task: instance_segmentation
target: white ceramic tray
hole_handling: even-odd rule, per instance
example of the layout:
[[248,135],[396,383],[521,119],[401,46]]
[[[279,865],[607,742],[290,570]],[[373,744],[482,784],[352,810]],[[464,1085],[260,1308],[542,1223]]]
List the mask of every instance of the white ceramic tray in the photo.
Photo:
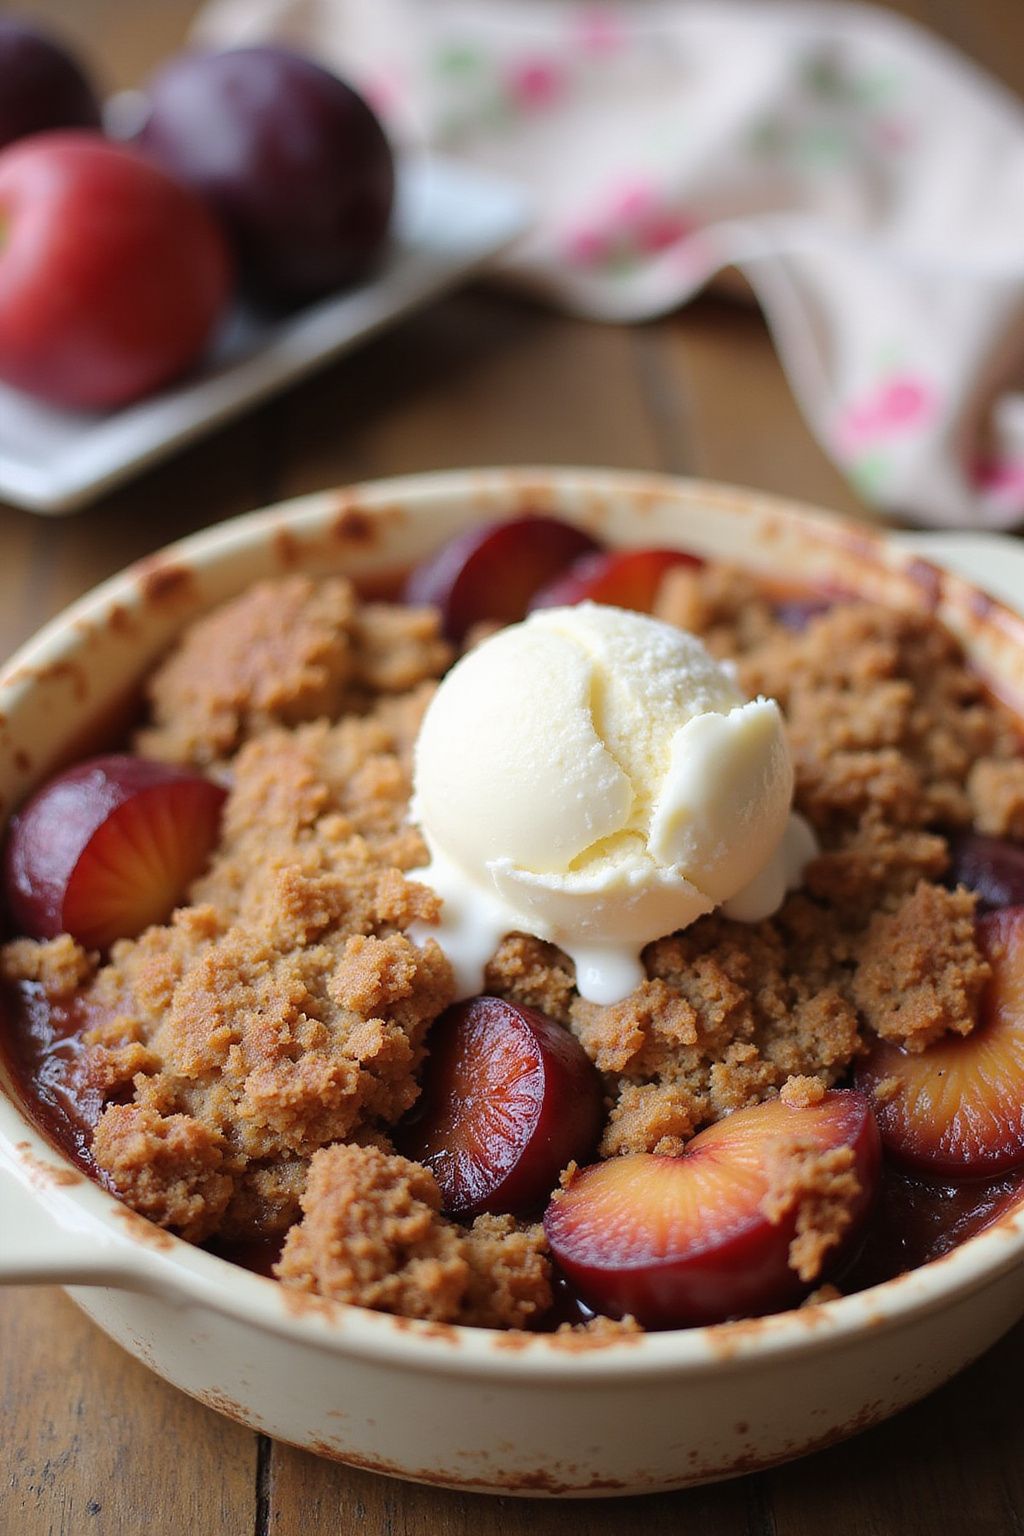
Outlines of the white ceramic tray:
[[230,317],[209,361],[200,374],[143,402],[103,416],[55,410],[0,384],[0,498],[40,513],[59,514],[73,511],[105,490],[354,346],[467,276],[521,232],[527,221],[527,203],[517,187],[436,158],[408,164],[400,169],[393,242],[388,259],[371,282],[316,303],[287,319],[269,320],[237,308]]

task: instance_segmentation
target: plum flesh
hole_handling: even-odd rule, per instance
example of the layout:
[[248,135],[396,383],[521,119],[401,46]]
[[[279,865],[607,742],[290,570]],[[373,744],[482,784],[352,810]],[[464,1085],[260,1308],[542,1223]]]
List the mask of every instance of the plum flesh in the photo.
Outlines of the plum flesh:
[[483,1213],[522,1213],[544,1204],[569,1161],[593,1154],[602,1119],[602,1088],[598,1073],[572,1034],[540,1012],[493,997],[479,997],[451,1008],[435,1022],[428,1040],[429,1054],[419,1111],[398,1137],[401,1152],[432,1169],[442,1193],[443,1210],[450,1215],[467,1216]]
[[104,948],[166,918],[204,867],[218,834],[225,789],[194,772],[128,755],[113,755],[87,760],[46,783],[12,820],[5,853],[5,881],[9,913],[23,933],[46,940],[66,931],[89,948]]
[[852,1091],[830,1091],[818,1105],[793,1108],[776,1099],[731,1114],[694,1138],[680,1157],[637,1153],[601,1162],[578,1173],[551,1201],[543,1222],[555,1261],[589,1307],[617,1318],[630,1314],[647,1328],[695,1326],[774,1311],[795,1304],[809,1287],[789,1262],[801,1206],[775,1211],[768,1202],[774,1160],[788,1145],[825,1153],[848,1147],[856,1188],[849,1196],[842,1238],[829,1257],[837,1263],[862,1231],[877,1188],[880,1166],[878,1131],[866,1096]]

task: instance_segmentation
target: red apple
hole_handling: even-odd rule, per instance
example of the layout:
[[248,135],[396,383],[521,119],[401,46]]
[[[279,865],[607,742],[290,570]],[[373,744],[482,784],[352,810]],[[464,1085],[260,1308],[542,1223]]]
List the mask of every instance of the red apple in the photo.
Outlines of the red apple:
[[43,399],[72,408],[101,409],[123,404],[160,387],[186,370],[202,354],[223,311],[229,292],[230,264],[224,238],[202,201],[132,149],[107,143],[94,134],[69,132],[39,135],[17,142],[0,156],[0,379]]

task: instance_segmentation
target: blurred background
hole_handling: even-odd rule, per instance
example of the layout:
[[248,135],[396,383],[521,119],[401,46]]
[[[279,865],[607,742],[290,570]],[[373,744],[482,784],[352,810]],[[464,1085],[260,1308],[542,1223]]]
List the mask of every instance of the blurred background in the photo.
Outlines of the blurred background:
[[[799,409],[758,306],[714,288],[644,324],[605,324],[478,282],[425,309],[402,325],[67,519],[47,522],[13,508],[0,511],[0,654],[10,649],[79,591],[171,538],[260,504],[340,482],[458,464],[569,462],[650,468],[751,485],[861,516],[878,516],[873,461],[837,469],[837,452],[823,452],[821,422],[815,436],[815,378],[804,372]],[[192,0],[22,0],[4,11],[50,29],[79,53],[105,95],[139,86],[162,61],[181,50],[201,5]],[[1020,97],[1024,92],[1024,4],[1016,0],[903,0],[886,11],[924,24]],[[237,0],[227,7],[236,28],[279,8],[275,0]],[[936,485],[952,477],[960,422],[953,422],[935,469]],[[299,3],[291,9],[316,38],[331,7]],[[913,415],[921,395],[896,382],[894,405]],[[469,10],[484,17],[497,0],[481,0]],[[862,300],[851,338],[873,307]],[[985,77],[977,77],[978,95],[997,94]],[[978,207],[1000,203],[980,186]],[[807,4],[809,18],[829,14],[829,8]],[[1021,390],[1022,370],[1015,366],[1008,384]],[[643,14],[646,0],[635,0],[626,13]],[[1006,156],[991,154],[995,180]],[[752,18],[770,8],[751,5]]]
[[[799,380],[802,409],[798,408],[758,306],[714,289],[650,322],[608,326],[478,282],[413,319],[57,526],[13,510],[2,513],[0,531],[7,557],[0,575],[0,651],[5,652],[83,587],[173,536],[269,500],[352,479],[466,463],[576,462],[660,469],[754,485],[862,516],[875,516],[879,498],[872,455],[842,473],[821,443],[827,420],[812,433],[816,392],[812,368]],[[155,67],[182,47],[201,6],[188,0],[23,0],[9,11],[48,28],[75,48],[105,94],[140,86]],[[1024,8],[1018,0],[903,0],[887,10],[930,27],[1019,96],[1024,87]],[[236,30],[281,7],[237,0],[225,7]],[[330,6],[297,4],[290,9],[314,39],[321,37]],[[952,463],[938,455],[933,478],[940,484]],[[895,402],[913,413],[916,407],[913,387]],[[470,9],[485,17],[493,0],[480,0]],[[807,15],[828,15],[828,8],[806,4]],[[961,507],[955,498],[946,521],[957,520]],[[887,509],[900,516],[898,488]],[[644,0],[619,11],[643,14]],[[875,409],[869,390],[863,417]]]
[[[137,86],[158,62],[178,49],[203,5],[200,0],[19,0],[17,5],[4,5],[1,13],[17,14],[61,33],[93,64],[110,90]],[[1018,0],[902,0],[877,6],[922,24],[957,47],[1017,93],[1022,87],[1020,48],[1024,40],[1024,12]],[[491,0],[475,0],[484,11]],[[816,0],[802,0],[811,9],[816,8]],[[634,0],[641,9],[646,0]]]

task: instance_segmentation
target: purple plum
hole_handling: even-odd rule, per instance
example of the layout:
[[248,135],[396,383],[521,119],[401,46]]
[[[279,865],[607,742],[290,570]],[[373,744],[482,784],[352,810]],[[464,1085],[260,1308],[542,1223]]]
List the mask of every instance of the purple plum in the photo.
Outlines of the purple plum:
[[137,143],[169,172],[204,196],[218,213],[235,246],[244,285],[256,297],[275,305],[290,305],[309,300],[359,280],[373,268],[385,245],[394,196],[394,163],[387,137],[372,110],[352,88],[315,62],[279,47],[263,46],[216,52],[186,52],[174,58],[156,74],[147,87],[148,109]]
[[0,148],[28,135],[59,128],[100,128],[100,106],[91,84],[81,66],[62,44],[34,27],[11,18],[0,18]]

